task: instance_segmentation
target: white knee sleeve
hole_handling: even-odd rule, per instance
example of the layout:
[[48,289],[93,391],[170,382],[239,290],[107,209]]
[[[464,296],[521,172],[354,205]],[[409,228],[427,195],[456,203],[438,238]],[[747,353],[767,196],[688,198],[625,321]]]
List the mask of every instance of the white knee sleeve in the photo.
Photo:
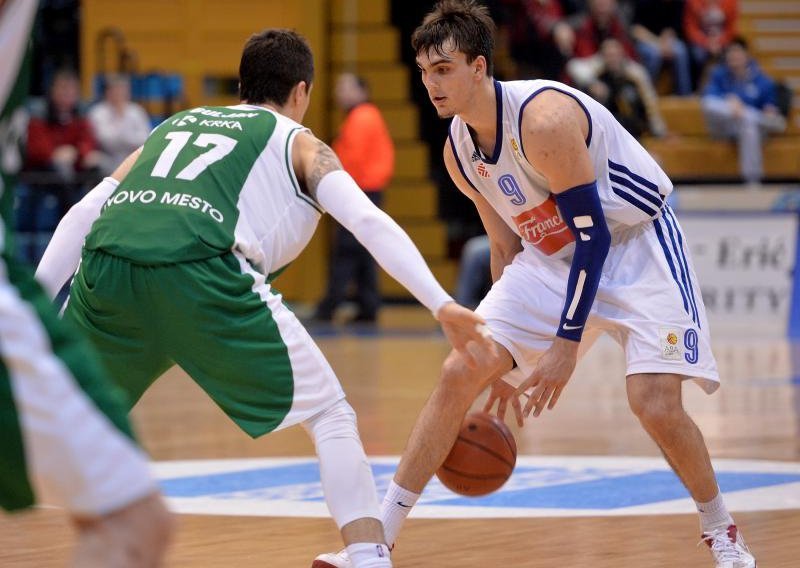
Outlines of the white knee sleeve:
[[365,517],[380,519],[379,504],[371,468],[364,452],[357,429],[355,412],[343,398],[331,407],[303,423],[315,444],[320,464],[321,479],[326,502],[334,520],[340,529],[352,521]]

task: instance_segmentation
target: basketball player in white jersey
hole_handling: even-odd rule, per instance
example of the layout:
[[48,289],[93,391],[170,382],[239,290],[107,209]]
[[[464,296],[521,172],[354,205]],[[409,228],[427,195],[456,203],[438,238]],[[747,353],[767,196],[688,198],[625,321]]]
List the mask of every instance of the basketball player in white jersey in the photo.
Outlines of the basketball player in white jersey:
[[[423,22],[411,38],[423,82],[441,118],[453,117],[443,161],[457,187],[475,203],[490,239],[493,286],[477,310],[487,322],[501,356],[472,369],[456,351],[445,360],[440,379],[417,421],[396,474],[382,505],[387,542],[393,543],[408,512],[451,448],[465,413],[482,390],[492,385],[487,411],[498,401],[498,414],[503,418],[509,401],[521,426],[523,417],[554,408],[572,373],[581,349],[605,331],[623,347],[627,362],[627,392],[630,406],[697,503],[703,534],[718,568],[753,568],[755,563],[724,504],[701,432],[681,406],[682,383],[691,378],[710,394],[720,385],[710,345],[708,326],[687,245],[674,214],[665,201],[673,188],[665,173],[604,107],[583,93],[560,83],[540,80],[499,82],[492,78],[493,24],[486,9],[472,0],[442,0]],[[348,566],[343,554],[319,557],[330,566]],[[518,397],[529,396],[523,406]]]

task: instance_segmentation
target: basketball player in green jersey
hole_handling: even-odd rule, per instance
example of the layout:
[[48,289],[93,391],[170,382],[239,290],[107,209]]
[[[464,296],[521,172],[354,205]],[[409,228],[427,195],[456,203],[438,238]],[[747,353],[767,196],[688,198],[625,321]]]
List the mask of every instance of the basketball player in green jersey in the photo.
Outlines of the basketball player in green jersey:
[[249,38],[240,62],[241,105],[226,107],[200,107],[176,114],[154,130],[138,155],[130,157],[115,179],[106,179],[63,219],[40,265],[38,276],[54,294],[74,270],[81,242],[82,258],[65,311],[65,318],[77,324],[92,340],[133,405],[156,378],[173,365],[180,365],[245,432],[254,437],[301,423],[315,442],[326,500],[356,568],[391,567],[372,475],[357,432],[355,416],[332,369],[314,342],[269,283],[309,243],[322,212],[327,211],[359,239],[385,269],[410,290],[436,316],[453,346],[472,361],[472,351],[490,349],[479,316],[455,303],[438,284],[406,233],[363,194],[330,149],[300,124],[307,109],[313,76],[313,57],[305,40],[289,30],[268,30]]
[[79,535],[73,561],[75,566],[90,567],[148,568],[160,565],[171,530],[171,521],[148,470],[147,459],[132,441],[122,394],[106,379],[91,349],[67,323],[59,321],[48,299],[26,267],[20,266],[12,251],[10,224],[15,176],[22,161],[22,142],[28,122],[23,103],[27,92],[30,57],[26,54],[37,3],[29,0],[0,0],[0,191],[0,431],[4,439],[0,447],[0,507],[10,512],[31,507],[37,494],[68,509]]

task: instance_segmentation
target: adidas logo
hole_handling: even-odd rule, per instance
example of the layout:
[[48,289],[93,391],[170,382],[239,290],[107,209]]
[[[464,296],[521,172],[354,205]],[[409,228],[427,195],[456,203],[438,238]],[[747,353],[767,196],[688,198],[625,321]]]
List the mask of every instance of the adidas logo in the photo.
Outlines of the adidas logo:
[[471,157],[471,161],[474,162],[481,160],[481,157],[477,150],[475,150],[472,155]]

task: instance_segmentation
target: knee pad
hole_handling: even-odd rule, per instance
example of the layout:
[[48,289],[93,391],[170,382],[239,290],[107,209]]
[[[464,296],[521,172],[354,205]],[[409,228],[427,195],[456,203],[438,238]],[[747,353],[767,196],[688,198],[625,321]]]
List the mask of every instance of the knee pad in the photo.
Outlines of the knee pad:
[[350,438],[360,440],[357,428],[357,423],[355,411],[345,399],[340,399],[335,404],[318,414],[302,423],[304,427],[308,432],[316,445],[329,440],[341,438]]

